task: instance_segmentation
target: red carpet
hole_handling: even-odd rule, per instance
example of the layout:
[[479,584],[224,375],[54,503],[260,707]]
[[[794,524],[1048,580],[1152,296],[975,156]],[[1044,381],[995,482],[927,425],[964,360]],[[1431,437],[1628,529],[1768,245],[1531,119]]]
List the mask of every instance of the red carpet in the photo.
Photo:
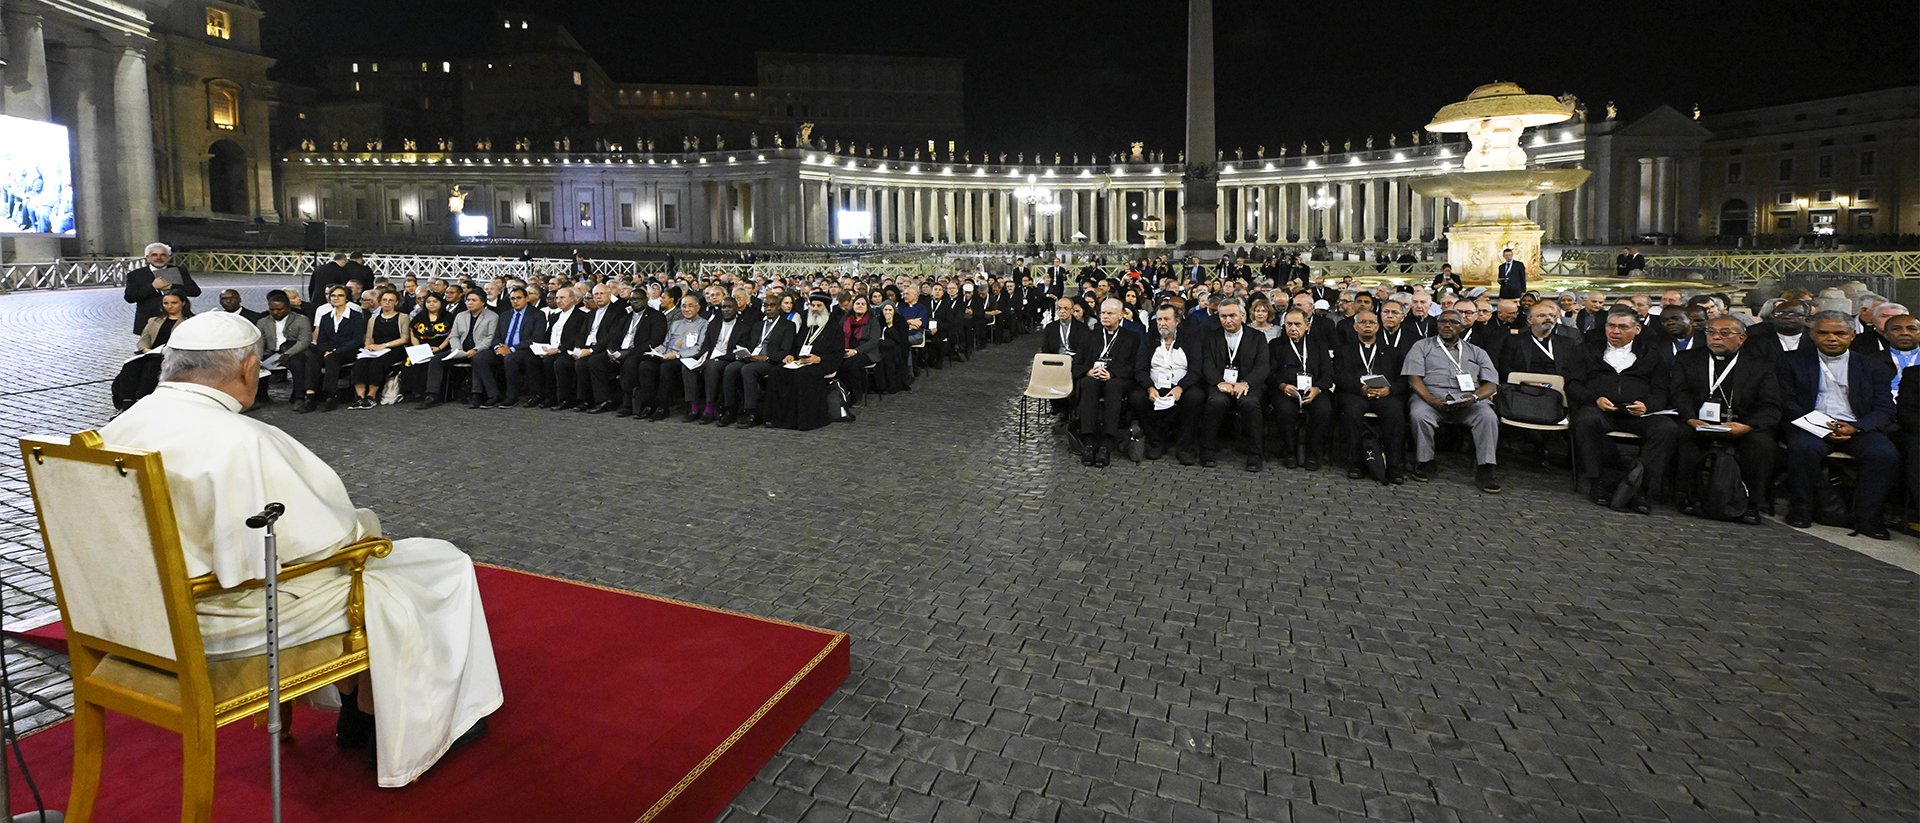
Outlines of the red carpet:
[[[839,633],[483,566],[478,572],[506,697],[485,738],[448,756],[411,787],[379,790],[361,752],[340,752],[332,743],[333,715],[299,708],[294,723],[296,740],[283,747],[283,800],[286,821],[428,823],[440,821],[573,821],[579,823],[705,822],[712,820],[849,674],[849,638]],[[110,712],[98,821],[178,821],[180,766],[177,737]],[[215,821],[257,821],[269,818],[267,741],[264,729],[242,720],[219,732]],[[21,745],[44,798],[54,808],[64,808],[72,765],[70,725],[63,723],[27,737]],[[11,782],[15,813],[33,808],[18,774]]]

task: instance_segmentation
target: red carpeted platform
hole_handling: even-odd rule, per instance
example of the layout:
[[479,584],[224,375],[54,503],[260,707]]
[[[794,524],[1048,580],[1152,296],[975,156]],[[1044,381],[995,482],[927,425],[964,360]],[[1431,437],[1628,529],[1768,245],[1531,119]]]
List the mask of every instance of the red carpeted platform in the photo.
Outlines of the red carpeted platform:
[[[285,820],[311,823],[564,820],[574,823],[704,822],[711,821],[840,684],[849,672],[849,640],[845,634],[483,566],[478,573],[507,700],[484,739],[450,755],[409,788],[379,790],[361,752],[340,752],[332,742],[333,715],[300,708],[294,717],[295,740],[283,748]],[[179,820],[179,738],[111,713],[97,820],[121,822]],[[215,821],[255,821],[269,818],[267,732],[243,720],[219,732]],[[21,746],[43,795],[52,808],[64,808],[72,765],[70,725],[63,723],[27,737]],[[15,813],[33,808],[25,786],[16,773],[11,783]],[[42,643],[58,632],[35,631]]]

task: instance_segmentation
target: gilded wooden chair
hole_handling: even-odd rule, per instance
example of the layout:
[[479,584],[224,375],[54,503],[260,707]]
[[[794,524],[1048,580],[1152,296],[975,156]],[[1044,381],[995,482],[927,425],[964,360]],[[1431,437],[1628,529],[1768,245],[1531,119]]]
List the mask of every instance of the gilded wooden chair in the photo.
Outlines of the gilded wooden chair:
[[[89,821],[100,786],[106,709],[180,734],[184,752],[181,821],[199,823],[210,820],[215,780],[214,731],[221,726],[264,711],[268,702],[266,655],[208,661],[194,607],[197,596],[262,587],[261,580],[224,590],[212,576],[188,578],[160,453],[107,446],[96,431],[73,434],[70,444],[26,437],[21,445],[69,648],[74,694],[74,770],[66,819],[80,823]],[[281,692],[284,702],[367,669],[362,572],[369,557],[385,557],[392,549],[386,538],[369,538],[345,547],[323,560],[282,568],[281,581],[341,565],[352,578],[347,610],[349,632],[282,649]]]

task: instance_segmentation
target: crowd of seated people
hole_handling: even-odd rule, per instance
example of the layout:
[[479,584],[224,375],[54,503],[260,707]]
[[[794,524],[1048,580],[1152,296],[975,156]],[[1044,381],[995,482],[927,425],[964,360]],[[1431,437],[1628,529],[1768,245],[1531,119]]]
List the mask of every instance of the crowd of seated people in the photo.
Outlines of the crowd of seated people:
[[[1082,463],[1105,467],[1136,424],[1149,460],[1171,453],[1184,464],[1218,465],[1225,441],[1238,442],[1246,469],[1261,472],[1269,458],[1308,472],[1330,465],[1392,484],[1436,478],[1439,450],[1470,443],[1475,486],[1495,494],[1502,433],[1534,449],[1550,444],[1536,429],[1564,426],[1574,470],[1594,502],[1643,514],[1668,501],[1684,512],[1698,511],[1701,468],[1713,454],[1737,460],[1750,500],[1737,519],[1754,524],[1782,486],[1790,524],[1833,519],[1839,507],[1857,532],[1883,538],[1890,509],[1917,510],[1915,392],[1898,392],[1920,357],[1920,323],[1906,308],[1863,290],[1787,291],[1737,311],[1728,295],[1563,293],[1496,300],[1483,289],[1311,279],[1298,259],[1282,254],[1263,263],[1142,260],[1109,271],[1096,262],[1079,269],[1014,261],[1000,272],[895,280],[823,272],[810,278],[676,274],[459,280],[330,275],[318,303],[275,291],[261,319],[264,352],[289,374],[298,410],[333,408],[344,376],[351,408],[370,408],[396,374],[401,398],[428,407],[459,398],[472,408],[525,406],[736,427],[770,425],[808,429],[832,422],[834,403],[910,390],[916,378],[969,360],[978,350],[1037,330],[1042,351],[1071,356],[1075,395],[1055,408],[1069,413]],[[1851,456],[1859,470],[1853,498],[1835,507],[1823,462],[1834,451]]]
[[[1472,443],[1475,485],[1489,494],[1501,490],[1495,471],[1504,423],[1532,415],[1525,440],[1540,445],[1539,429],[1565,427],[1575,470],[1595,503],[1646,514],[1664,500],[1689,513],[1702,512],[1701,467],[1715,453],[1738,463],[1749,502],[1733,519],[1753,524],[1770,505],[1777,475],[1786,475],[1787,523],[1803,527],[1817,518],[1884,540],[1903,485],[1909,524],[1920,519],[1920,438],[1914,417],[1920,398],[1899,388],[1920,378],[1920,322],[1905,307],[1864,291],[1786,292],[1765,301],[1758,316],[1732,310],[1728,295],[1667,293],[1610,298],[1599,292],[1491,300],[1482,288],[1433,293],[1425,286],[1336,287],[1293,281],[1280,285],[1225,264],[1193,274],[1143,264],[1106,278],[1082,274],[1080,293],[1058,300],[1040,339],[1043,353],[1070,355],[1075,393],[1056,407],[1070,418],[1083,465],[1106,466],[1137,424],[1147,460],[1173,452],[1183,464],[1218,465],[1227,417],[1236,418],[1247,471],[1261,472],[1268,457],[1310,472],[1332,462],[1361,479],[1371,456],[1389,484],[1435,477],[1437,446],[1454,423]],[[1852,499],[1835,506],[1824,461],[1832,452],[1850,456],[1858,468]],[[1549,417],[1526,399],[1555,394]],[[1622,442],[1639,446],[1629,460]]]

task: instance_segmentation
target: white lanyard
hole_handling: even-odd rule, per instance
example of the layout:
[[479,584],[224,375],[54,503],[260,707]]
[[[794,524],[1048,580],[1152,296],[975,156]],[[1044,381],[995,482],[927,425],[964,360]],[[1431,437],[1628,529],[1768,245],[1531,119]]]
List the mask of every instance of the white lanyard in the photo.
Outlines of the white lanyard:
[[1398,349],[1398,343],[1404,333],[1404,329],[1395,329],[1391,337],[1385,338],[1388,345]]
[[1821,370],[1829,380],[1844,390],[1848,388],[1848,383],[1836,377],[1830,369],[1824,356],[1819,357],[1819,366]]
[[1117,337],[1117,331],[1103,331],[1104,343],[1102,351],[1100,355],[1096,360],[1103,361],[1107,360],[1113,343]]
[[1071,328],[1068,324],[1072,321],[1064,320],[1059,321],[1061,344],[1061,352],[1067,354],[1072,354],[1070,343],[1070,332]]
[[1551,361],[1555,360],[1554,355],[1549,345],[1543,345],[1540,338],[1529,334],[1530,339],[1537,348]]
[[1726,370],[1716,375],[1716,360],[1710,357],[1707,364],[1709,381],[1708,396],[1713,396],[1718,393],[1719,387],[1732,372],[1737,364],[1739,356],[1737,353],[1727,364]]
[[1297,345],[1291,338],[1288,342],[1289,347],[1296,354],[1301,369],[1305,370],[1308,364],[1307,347],[1303,341]]
[[1455,374],[1468,374],[1460,358],[1455,356],[1443,342],[1438,347],[1442,350],[1443,354],[1451,361],[1455,369]]
[[[823,324],[822,326],[816,327],[806,341],[806,346],[811,346],[824,331],[827,326]],[[829,323],[832,321],[829,318]]]
[[[1371,347],[1364,345],[1359,346],[1360,357],[1363,365],[1363,372],[1370,375],[1375,373],[1372,364],[1377,354],[1377,344]],[[1372,353],[1368,350],[1373,349]]]

